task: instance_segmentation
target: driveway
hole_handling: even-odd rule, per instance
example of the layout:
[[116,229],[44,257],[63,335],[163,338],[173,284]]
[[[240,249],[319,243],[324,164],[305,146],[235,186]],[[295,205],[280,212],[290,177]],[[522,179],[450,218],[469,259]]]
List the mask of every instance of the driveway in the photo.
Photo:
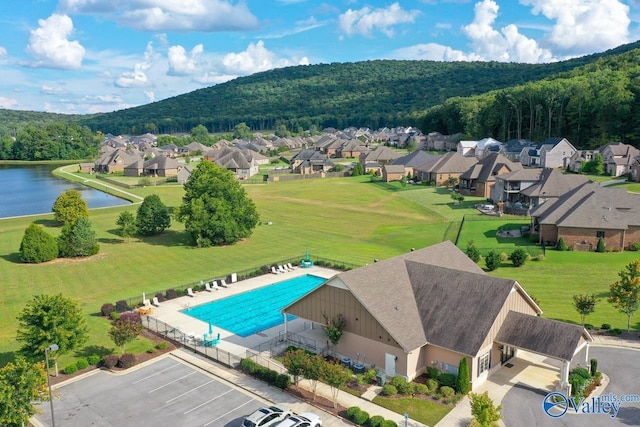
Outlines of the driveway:
[[[552,427],[564,426],[573,427],[632,426],[640,425],[640,403],[623,403],[616,418],[612,418],[608,415],[576,415],[571,408],[562,418],[549,418],[543,410],[542,405],[546,392],[524,386],[516,385],[507,392],[502,401],[503,409],[504,425],[511,427],[547,426]],[[610,377],[610,382],[602,393],[615,395],[630,394],[640,394],[640,351],[636,350],[611,347],[592,347],[589,351],[589,358],[598,358],[598,369]],[[574,360],[585,361],[584,350],[574,358]]]

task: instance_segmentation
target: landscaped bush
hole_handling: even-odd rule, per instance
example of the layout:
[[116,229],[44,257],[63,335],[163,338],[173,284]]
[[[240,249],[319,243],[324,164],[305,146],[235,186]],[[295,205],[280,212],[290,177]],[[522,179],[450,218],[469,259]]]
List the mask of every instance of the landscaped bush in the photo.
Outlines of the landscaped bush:
[[346,417],[351,420],[352,420],[355,415],[362,410],[359,407],[355,406],[351,407],[346,410]]
[[291,384],[291,379],[289,375],[285,374],[280,374],[276,377],[275,382],[275,386],[284,390],[288,388]]
[[588,330],[590,330],[594,329],[594,326],[592,325],[593,324],[585,323],[584,327]]
[[416,383],[414,387],[414,393],[416,394],[425,395],[429,394],[429,389],[427,385],[422,383]]
[[605,330],[609,330],[611,329],[611,325],[606,323],[604,323],[601,325],[601,329]]
[[95,365],[99,364],[101,357],[97,354],[93,354],[87,357],[88,364],[89,363],[91,365]]
[[433,379],[438,380],[439,376],[440,376],[440,372],[437,368],[431,367],[427,367],[426,369],[428,378],[432,378]]
[[167,347],[167,342],[164,341],[157,343],[155,347],[160,350],[168,348]]
[[612,334],[617,336],[621,335],[623,331],[621,331],[623,330],[619,328],[615,328],[611,330]]
[[117,311],[113,311],[109,316],[112,321],[116,321],[120,319],[122,314],[121,313]]
[[102,359],[102,366],[108,369],[112,369],[113,368],[117,365],[119,359],[120,358],[116,355],[111,354],[106,356]]
[[588,369],[581,367],[577,367],[573,369],[573,373],[581,376],[582,378],[587,379],[591,379],[591,376],[588,370]]
[[115,306],[111,303],[104,303],[101,308],[101,312],[102,316],[109,317],[111,313],[115,310]]
[[369,414],[365,411],[361,410],[359,407],[355,406],[356,407],[351,407],[347,409],[346,414],[348,419],[352,421],[358,425],[365,425],[369,419]]
[[557,250],[562,251],[567,251],[568,249],[568,248],[565,241],[562,237],[560,237],[556,246]]
[[606,252],[606,247],[604,239],[601,237],[599,238],[598,239],[597,244],[595,252],[602,253]]
[[381,392],[384,396],[393,396],[399,393],[398,392],[396,388],[396,387],[389,383],[388,383],[384,385]]
[[491,250],[487,255],[485,258],[485,264],[488,271],[493,271],[497,269],[500,265],[501,264],[500,255],[497,251]]
[[171,299],[177,298],[177,293],[175,289],[170,289],[166,290],[166,298],[170,300]]
[[593,376],[594,375],[597,373],[598,361],[597,359],[593,358],[591,359],[590,360],[590,372]]
[[442,397],[448,398],[452,397],[455,395],[455,391],[454,388],[447,386],[443,386],[441,387],[440,388],[440,393],[444,396]]
[[166,299],[164,295],[165,294],[160,293],[156,293],[155,297],[159,300],[157,301],[160,302],[166,301]]
[[368,369],[363,375],[363,380],[367,383],[375,383],[376,381],[376,377],[377,373],[375,369]]
[[382,423],[382,427],[397,427],[397,423],[395,421],[389,420],[385,420],[383,424]]
[[390,384],[394,386],[400,394],[404,395],[408,395],[413,394],[414,389],[413,384],[406,381],[406,379],[400,376],[396,376],[391,379]]
[[126,300],[120,300],[116,302],[116,311],[120,313],[127,311],[129,308]]
[[147,353],[152,354],[156,352],[158,350],[154,347],[152,347],[148,349],[147,352]]
[[515,250],[514,250],[509,257],[509,258],[512,262],[514,266],[515,267],[519,267],[525,264],[527,259],[529,255],[524,249],[520,248],[519,248]]
[[426,385],[429,391],[429,392],[433,392],[437,390],[438,386],[439,385],[437,380],[432,378],[428,378],[426,382]]
[[260,267],[260,269],[263,275],[264,274],[268,274],[270,272],[270,268],[268,266],[264,265]]
[[63,372],[68,375],[70,375],[76,372],[77,372],[78,368],[76,364],[70,364],[63,369]]
[[118,365],[117,366],[123,369],[127,369],[132,367],[136,365],[137,361],[137,358],[135,354],[127,353],[126,353],[119,357]]
[[384,417],[378,415],[374,415],[376,416],[372,416],[369,420],[369,424],[367,424],[371,427],[382,427],[383,424],[385,420]]
[[79,358],[76,362],[77,369],[80,370],[87,368],[89,365],[89,363],[87,359],[85,358]]
[[455,387],[456,380],[456,376],[452,374],[448,373],[441,373],[439,378],[439,382],[441,386],[447,386],[453,388]]
[[543,254],[540,254],[536,255],[536,256],[532,258],[532,260],[537,261],[542,261],[546,258],[545,257]]
[[640,242],[633,242],[632,244],[631,242],[629,249],[632,251],[640,251]]

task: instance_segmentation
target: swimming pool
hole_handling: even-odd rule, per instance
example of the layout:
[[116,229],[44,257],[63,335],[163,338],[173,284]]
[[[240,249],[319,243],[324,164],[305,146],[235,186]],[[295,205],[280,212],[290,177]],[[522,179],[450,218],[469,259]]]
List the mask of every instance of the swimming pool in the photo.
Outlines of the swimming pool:
[[[286,306],[316,288],[327,279],[312,275],[306,275],[293,278],[260,288],[194,307],[181,311],[185,314],[231,332],[242,337],[246,337],[278,325],[285,322],[281,310]],[[288,321],[296,318],[292,315],[288,315]]]

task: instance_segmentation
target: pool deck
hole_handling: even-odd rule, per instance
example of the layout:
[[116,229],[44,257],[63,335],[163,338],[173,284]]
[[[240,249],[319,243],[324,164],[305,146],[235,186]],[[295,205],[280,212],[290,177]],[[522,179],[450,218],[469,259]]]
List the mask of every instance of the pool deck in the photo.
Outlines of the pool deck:
[[[314,266],[309,268],[296,267],[293,271],[280,274],[268,274],[236,282],[223,289],[210,292],[205,290],[197,293],[194,297],[184,296],[174,299],[161,302],[159,307],[155,307],[150,317],[178,328],[181,332],[201,338],[209,329],[209,324],[181,312],[182,310],[273,284],[285,280],[309,274],[328,279],[338,273],[337,270]],[[286,329],[284,323],[244,338],[218,327],[214,323],[213,328],[214,335],[220,333],[220,341],[217,346],[221,349],[235,355],[244,355],[247,349],[253,348],[276,337]],[[323,330],[302,319],[296,319],[287,322],[287,331],[301,333],[309,338],[319,340],[319,346],[323,347],[326,336]]]

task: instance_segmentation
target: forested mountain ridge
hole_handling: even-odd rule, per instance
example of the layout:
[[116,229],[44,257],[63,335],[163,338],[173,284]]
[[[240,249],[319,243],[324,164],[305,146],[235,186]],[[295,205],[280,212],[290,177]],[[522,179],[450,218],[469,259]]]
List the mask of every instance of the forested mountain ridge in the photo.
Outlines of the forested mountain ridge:
[[467,96],[535,81],[591,63],[600,58],[618,54],[639,47],[640,43],[627,45],[602,53],[560,62],[545,64],[526,64],[491,62],[450,62],[381,60],[351,63],[341,63],[288,67],[259,73],[154,103],[116,112],[83,117],[80,123],[105,133],[160,133],[185,132],[201,123],[214,132],[227,132],[243,121],[254,131],[274,128],[284,123],[290,131],[312,128],[362,126],[373,128],[401,125],[417,125],[426,110],[452,97]]

